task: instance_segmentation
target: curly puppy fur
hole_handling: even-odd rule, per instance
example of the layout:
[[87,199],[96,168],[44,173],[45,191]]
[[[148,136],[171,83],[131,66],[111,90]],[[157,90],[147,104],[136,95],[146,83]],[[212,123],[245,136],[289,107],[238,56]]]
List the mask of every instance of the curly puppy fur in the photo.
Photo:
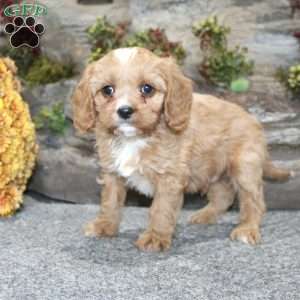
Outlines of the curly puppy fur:
[[[172,59],[160,58],[143,48],[125,48],[112,51],[103,58],[87,67],[75,91],[73,98],[74,125],[81,133],[95,128],[101,168],[103,188],[101,198],[101,210],[97,218],[86,226],[85,234],[96,236],[115,236],[118,231],[127,188],[132,188],[148,196],[153,197],[148,227],[135,243],[139,249],[156,251],[169,249],[178,215],[183,203],[184,192],[208,194],[208,205],[194,214],[190,219],[191,223],[212,223],[231,206],[237,194],[240,206],[240,223],[232,232],[230,237],[253,245],[261,241],[259,228],[265,209],[263,190],[263,176],[270,179],[285,180],[290,176],[290,172],[274,167],[269,160],[266,143],[262,127],[257,120],[238,106],[208,95],[193,94],[191,81],[184,76]],[[118,115],[118,110],[124,106],[132,108],[133,114],[125,120]],[[146,83],[154,88],[153,92],[146,95],[141,92],[141,88]],[[112,95],[108,95],[103,92],[104,86],[110,86],[114,89]]]

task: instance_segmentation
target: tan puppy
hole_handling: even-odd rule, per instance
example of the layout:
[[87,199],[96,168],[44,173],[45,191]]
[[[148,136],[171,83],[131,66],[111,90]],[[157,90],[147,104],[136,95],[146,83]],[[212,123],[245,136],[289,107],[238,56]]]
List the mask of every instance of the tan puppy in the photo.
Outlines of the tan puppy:
[[184,192],[198,192],[207,193],[209,204],[191,217],[191,223],[214,223],[219,215],[227,210],[237,194],[240,205],[240,224],[231,232],[231,238],[255,245],[260,239],[259,227],[265,208],[263,193],[263,176],[273,179],[284,180],[290,176],[289,172],[275,168],[269,160],[265,139],[261,125],[240,107],[208,95],[193,94],[191,81],[185,77],[171,59],[159,58],[149,51],[141,48],[125,48],[113,51],[98,61],[88,66],[74,94],[73,101],[74,124],[76,128],[82,132],[95,128],[103,182],[101,212],[95,220],[86,226],[85,233],[96,237],[117,235],[123,205],[125,200],[127,187],[133,188],[146,195],[154,198],[150,211],[150,220],[148,228],[139,238],[136,243],[137,247],[143,250],[163,250],[169,248],[179,212],[183,203]]

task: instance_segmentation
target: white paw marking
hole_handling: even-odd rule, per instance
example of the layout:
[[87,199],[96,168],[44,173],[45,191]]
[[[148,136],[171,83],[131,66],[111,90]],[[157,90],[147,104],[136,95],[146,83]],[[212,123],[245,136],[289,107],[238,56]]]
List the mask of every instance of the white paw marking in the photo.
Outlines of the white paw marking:
[[238,239],[239,240],[247,244],[249,244],[248,238],[247,237],[242,235],[243,236],[239,236]]

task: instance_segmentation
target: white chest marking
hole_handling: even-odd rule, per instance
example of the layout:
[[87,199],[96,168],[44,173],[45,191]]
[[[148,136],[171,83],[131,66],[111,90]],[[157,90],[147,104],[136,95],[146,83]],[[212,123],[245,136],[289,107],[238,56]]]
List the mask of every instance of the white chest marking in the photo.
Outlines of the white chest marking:
[[125,64],[129,62],[135,55],[137,52],[137,48],[121,48],[119,49],[115,49],[113,53],[114,55],[118,60],[121,64]]
[[153,196],[154,192],[154,188],[151,182],[144,176],[140,163],[140,151],[147,146],[147,139],[136,138],[120,137],[113,141],[112,148],[112,154],[114,161],[113,169],[121,176],[125,178],[128,186],[135,189],[143,194],[147,196]]

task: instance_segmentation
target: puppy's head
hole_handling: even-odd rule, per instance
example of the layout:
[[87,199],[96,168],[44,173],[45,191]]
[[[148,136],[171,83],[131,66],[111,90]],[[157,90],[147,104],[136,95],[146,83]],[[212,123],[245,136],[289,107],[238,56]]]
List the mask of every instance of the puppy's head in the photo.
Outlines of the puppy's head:
[[151,133],[160,122],[165,122],[173,131],[178,132],[185,128],[189,119],[192,100],[192,82],[184,76],[172,59],[160,58],[148,50],[140,48],[122,48],[111,52],[98,61],[88,66],[84,73],[82,78],[75,90],[73,97],[73,110],[75,127],[83,132],[93,128],[96,123],[100,126],[115,134],[122,134],[126,136],[132,136]]

